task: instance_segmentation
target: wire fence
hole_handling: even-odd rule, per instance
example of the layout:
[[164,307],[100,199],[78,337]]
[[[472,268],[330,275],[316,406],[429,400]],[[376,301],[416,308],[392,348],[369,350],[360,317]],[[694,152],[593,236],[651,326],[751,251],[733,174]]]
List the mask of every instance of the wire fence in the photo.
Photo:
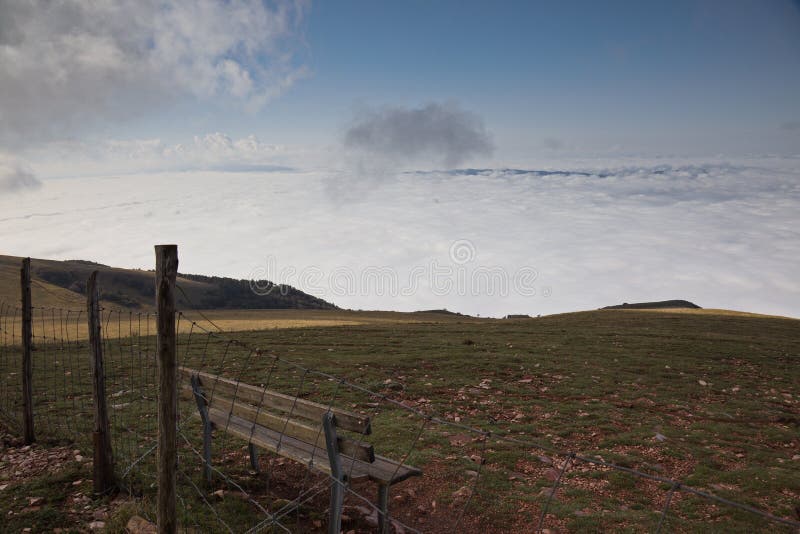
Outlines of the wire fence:
[[[343,490],[342,524],[345,531],[376,532],[384,511],[376,478],[395,481],[406,468],[419,468],[423,473],[390,485],[385,532],[550,532],[564,530],[568,518],[580,518],[588,531],[611,521],[617,528],[658,532],[712,530],[798,530],[800,522],[763,511],[756,505],[732,501],[639,466],[614,462],[603,453],[569,450],[516,434],[513,425],[498,421],[486,426],[462,423],[449,414],[437,413],[424,399],[406,400],[391,390],[365,386],[293,360],[221,330],[200,309],[177,314],[179,366],[219,379],[207,383],[201,400],[221,403],[211,440],[210,463],[205,460],[204,428],[196,393],[184,376],[178,406],[178,522],[182,529],[207,532],[323,532],[328,528],[332,486]],[[106,308],[101,311],[106,390],[116,478],[121,489],[137,501],[141,515],[155,522],[157,415],[156,314]],[[86,310],[34,306],[32,312],[34,417],[39,441],[69,442],[89,457],[92,449],[92,391]],[[371,445],[385,467],[381,475],[363,461],[342,453],[343,478],[329,473],[323,426],[305,423],[320,438],[301,460],[291,453],[292,426],[309,402],[330,413],[350,413],[370,420],[370,433],[342,430],[340,437],[357,447]],[[20,432],[22,412],[21,308],[16,304],[0,302],[0,416],[9,428]],[[264,439],[259,438],[265,419],[284,425],[270,434],[278,440],[273,452],[263,450]],[[275,420],[275,398],[288,402]],[[222,394],[222,384],[233,384],[232,393]]]
[[22,432],[22,408],[21,404],[22,394],[22,382],[21,378],[22,358],[20,323],[21,311],[19,306],[0,301],[0,412],[5,424],[18,434]]
[[[399,532],[480,532],[504,524],[506,531],[529,532],[557,531],[564,527],[564,515],[586,516],[612,514],[600,504],[607,500],[628,501],[627,508],[641,511],[628,514],[628,528],[658,532],[674,531],[783,528],[790,532],[800,527],[799,522],[767,513],[753,506],[727,499],[666,476],[605,460],[602,455],[590,455],[515,436],[513,431],[498,424],[486,429],[459,423],[418,405],[394,399],[389,392],[376,391],[266,351],[216,329],[207,329],[192,321],[190,333],[181,339],[183,364],[228,378],[238,384],[249,384],[322,404],[332,410],[340,406],[370,416],[374,430],[369,440],[376,445],[376,452],[392,457],[401,464],[423,465],[424,475],[398,484],[390,501],[390,531]],[[238,499],[250,504],[263,519],[251,526],[228,522],[225,503],[209,498],[202,502],[223,531],[256,531],[267,526],[289,532],[312,531],[324,523],[322,514],[327,508],[324,492],[330,484],[341,484],[335,477],[315,475],[313,468],[298,471],[296,462],[284,462],[279,456],[269,458],[270,470],[258,478],[247,464],[247,443],[220,432],[220,443],[214,448],[215,482],[211,495],[224,496],[220,489],[238,493]],[[348,528],[367,531],[376,527],[379,511],[371,484],[354,480],[344,487]],[[193,455],[194,472],[181,471],[185,479],[199,476],[203,460],[200,450],[200,428],[182,425],[180,435],[184,445],[181,465],[188,466]],[[575,502],[570,499],[571,490],[592,488],[597,502]],[[190,485],[199,498],[210,494],[199,483]],[[614,487],[604,484],[610,476],[616,479]],[[191,412],[197,408],[187,402],[183,409]],[[204,323],[215,324],[206,317]],[[258,404],[259,411],[268,407]]]
[[[86,444],[90,445],[91,427],[86,415],[91,415],[91,384],[88,379],[88,362],[86,336],[85,311],[79,310],[33,306],[31,310],[32,370],[33,412],[39,427],[40,439],[47,441],[71,441],[77,436],[87,436]],[[2,395],[0,405],[4,422],[14,430],[22,429],[23,406],[22,385],[22,311],[20,307],[0,301],[0,388]]]
[[[71,443],[85,456],[91,456],[94,413],[87,314],[86,310],[33,306],[31,312],[33,413],[36,439],[47,444]],[[155,443],[156,376],[155,355],[155,314],[103,308],[100,315],[106,389],[113,451],[123,487],[134,487],[133,478],[142,471],[136,469],[135,460],[141,456],[139,449],[151,441]],[[21,432],[23,414],[21,308],[0,301],[0,417],[10,429]]]

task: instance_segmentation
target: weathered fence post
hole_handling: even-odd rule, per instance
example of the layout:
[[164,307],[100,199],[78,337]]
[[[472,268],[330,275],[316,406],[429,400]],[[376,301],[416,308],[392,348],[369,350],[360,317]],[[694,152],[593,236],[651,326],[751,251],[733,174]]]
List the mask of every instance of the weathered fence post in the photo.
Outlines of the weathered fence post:
[[177,378],[175,301],[174,288],[176,280],[178,265],[177,245],[157,245],[155,249],[156,255],[156,279],[157,331],[157,362],[159,387],[158,408],[158,491],[157,513],[158,533],[163,534],[174,534],[177,526],[176,513],[177,421]]
[[95,495],[103,495],[112,489],[114,482],[113,461],[105,389],[105,380],[99,299],[97,284],[98,271],[93,271],[87,282],[87,299],[89,338],[91,351],[90,366],[91,372],[94,403],[94,422],[93,443],[94,447],[93,466],[93,486]]
[[24,440],[26,444],[32,444],[35,440],[33,413],[32,380],[32,312],[31,291],[30,258],[22,259],[21,278],[22,330],[22,342],[23,346],[22,365],[23,427]]

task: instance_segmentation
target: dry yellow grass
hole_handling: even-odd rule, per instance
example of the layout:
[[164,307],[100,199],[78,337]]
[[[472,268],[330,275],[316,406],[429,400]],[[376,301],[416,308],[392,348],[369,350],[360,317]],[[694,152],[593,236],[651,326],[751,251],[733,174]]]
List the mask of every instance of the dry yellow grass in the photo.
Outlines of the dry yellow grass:
[[[470,322],[493,321],[466,316],[427,312],[411,313],[376,311],[316,310],[283,309],[279,310],[224,310],[182,311],[178,323],[179,333],[215,331],[235,332],[283,329],[392,324]],[[75,341],[88,339],[88,328],[86,321],[85,303],[78,297],[71,306],[65,308],[63,303],[54,307],[45,299],[46,305],[33,308],[33,328],[35,337],[53,340]],[[122,337],[154,335],[156,330],[155,316],[148,313],[110,309],[104,311],[102,327],[105,339],[116,339]],[[721,309],[701,309],[669,308],[644,310],[613,310],[627,312],[672,313],[709,316],[714,315],[746,317],[792,319],[784,317]],[[18,342],[21,329],[20,318],[12,310],[0,319],[0,326],[5,332],[0,338],[0,344],[10,344],[13,336]],[[53,286],[51,294],[40,288],[52,301],[54,293],[62,288]],[[68,291],[61,290],[65,293],[76,295]]]
[[[432,313],[370,312],[358,312],[338,310],[209,310],[201,312],[185,311],[181,313],[178,323],[179,333],[218,331],[228,332],[319,327],[352,326],[374,324],[442,323],[457,320],[477,320],[469,317]],[[88,339],[87,315],[82,307],[75,306],[70,309],[38,307],[33,310],[33,330],[35,338],[69,342]],[[156,331],[155,316],[149,313],[109,309],[103,312],[102,330],[105,339],[114,339],[122,337],[154,335]],[[21,318],[13,312],[0,318],[0,326],[7,334],[0,336],[0,343],[11,344],[12,338],[18,341],[21,329]]]
[[686,308],[664,308],[660,309],[629,309],[620,311],[639,311],[661,313],[677,313],[703,315],[717,315],[730,316],[747,317],[766,318],[789,319],[795,319],[793,318],[784,316],[761,314],[734,310],[703,308],[698,309]]
[[[40,280],[35,280],[31,286],[32,301],[38,306],[70,308],[80,309],[85,308],[86,302],[83,296],[68,290]],[[20,306],[20,267],[5,263],[0,263],[0,302],[13,306]]]

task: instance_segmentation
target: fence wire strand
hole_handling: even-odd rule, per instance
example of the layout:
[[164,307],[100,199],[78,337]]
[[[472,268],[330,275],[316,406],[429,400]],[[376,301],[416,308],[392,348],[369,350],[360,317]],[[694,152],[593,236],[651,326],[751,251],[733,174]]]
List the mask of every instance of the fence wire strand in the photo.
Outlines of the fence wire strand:
[[[533,451],[541,451],[556,457],[566,458],[542,508],[537,530],[542,529],[550,506],[555,494],[570,466],[580,462],[624,473],[636,478],[668,484],[670,488],[665,505],[659,514],[659,525],[663,524],[670,509],[669,505],[675,492],[683,492],[695,495],[708,501],[713,502],[761,517],[765,521],[776,523],[795,528],[800,527],[800,523],[791,519],[779,517],[749,505],[731,500],[688,485],[683,482],[605,461],[601,459],[563,450],[548,444],[514,437],[507,431],[493,429],[491,431],[446,419],[438,415],[430,414],[381,393],[323,371],[311,368],[277,355],[265,352],[238,338],[234,338],[223,330],[201,310],[192,309],[206,322],[217,330],[212,331],[195,322],[195,327],[228,342],[232,345],[251,351],[258,351],[261,356],[271,358],[274,366],[279,362],[301,372],[304,380],[310,375],[333,381],[350,389],[381,400],[398,409],[421,418],[423,428],[428,422],[455,429],[466,431],[482,439],[483,451],[481,462],[486,461],[485,449],[490,438],[503,443]],[[478,491],[482,463],[478,463],[478,472],[467,500],[454,525],[459,524],[466,513],[467,506]],[[405,463],[413,452],[418,449],[421,432],[414,439],[410,450],[402,456],[401,463]],[[370,503],[369,499],[365,497],[365,502]]]
[[[305,461],[292,461],[291,429],[302,416],[301,407],[312,401],[334,414],[346,409],[359,410],[379,431],[371,441],[378,450],[391,449],[394,464],[388,478],[395,479],[407,465],[435,456],[433,463],[446,471],[442,483],[461,484],[465,466],[475,466],[471,480],[462,484],[463,494],[450,505],[454,511],[449,528],[476,530],[481,510],[475,503],[485,498],[489,463],[497,449],[515,451],[534,459],[537,452],[564,459],[548,492],[538,500],[536,532],[541,532],[554,515],[550,513],[557,491],[574,476],[578,463],[669,487],[657,517],[657,533],[679,515],[675,495],[683,493],[793,529],[800,528],[799,522],[709,492],[677,480],[514,435],[500,428],[486,429],[453,420],[368,387],[257,347],[242,337],[226,333],[200,309],[191,308],[210,328],[188,318],[184,312],[177,312],[179,365],[219,377],[204,384],[202,398],[210,407],[229,402],[224,419],[217,421],[212,442],[211,481],[204,480],[205,463],[198,407],[185,379],[180,379],[184,394],[179,396],[179,497],[183,527],[204,529],[207,517],[226,532],[276,530],[292,532],[318,529],[329,506],[323,496],[334,484],[343,488],[346,510],[363,510],[359,525],[381,516],[381,509],[366,492],[375,487],[355,480],[360,465],[354,456],[341,455],[345,480],[339,480],[323,469],[327,460],[319,421],[310,423],[317,435]],[[157,441],[157,375],[154,313],[101,308],[102,342],[114,461],[120,487],[133,498],[154,494]],[[34,406],[37,438],[73,443],[84,453],[91,451],[92,387],[89,369],[87,313],[83,309],[33,306],[32,314]],[[10,429],[21,428],[21,308],[0,300],[0,417]],[[273,452],[254,460],[255,469],[244,468],[248,445],[259,441],[261,420],[279,421]],[[413,514],[391,502],[385,522],[397,532],[425,532],[424,513]],[[441,458],[431,444],[458,431],[468,436],[460,447],[467,455]],[[364,430],[342,434],[358,447],[369,446],[369,437]],[[269,392],[284,394],[291,404],[277,416]],[[237,415],[237,409],[254,415],[249,419]],[[395,497],[400,504],[408,496],[402,492]],[[150,508],[142,512],[150,518],[155,515]],[[413,490],[413,482],[402,486]]]

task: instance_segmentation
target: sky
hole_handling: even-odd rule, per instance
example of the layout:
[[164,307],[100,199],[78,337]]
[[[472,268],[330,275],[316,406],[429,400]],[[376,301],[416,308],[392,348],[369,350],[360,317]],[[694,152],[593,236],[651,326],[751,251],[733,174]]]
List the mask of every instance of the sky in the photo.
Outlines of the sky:
[[800,3],[794,1],[556,2],[325,2],[240,0],[76,2],[0,1],[0,253],[58,259],[89,259],[117,266],[152,268],[154,243],[178,242],[183,272],[275,279],[350,308],[410,310],[436,308],[493,316],[565,312],[624,302],[681,298],[702,305],[800,317],[800,220]]

